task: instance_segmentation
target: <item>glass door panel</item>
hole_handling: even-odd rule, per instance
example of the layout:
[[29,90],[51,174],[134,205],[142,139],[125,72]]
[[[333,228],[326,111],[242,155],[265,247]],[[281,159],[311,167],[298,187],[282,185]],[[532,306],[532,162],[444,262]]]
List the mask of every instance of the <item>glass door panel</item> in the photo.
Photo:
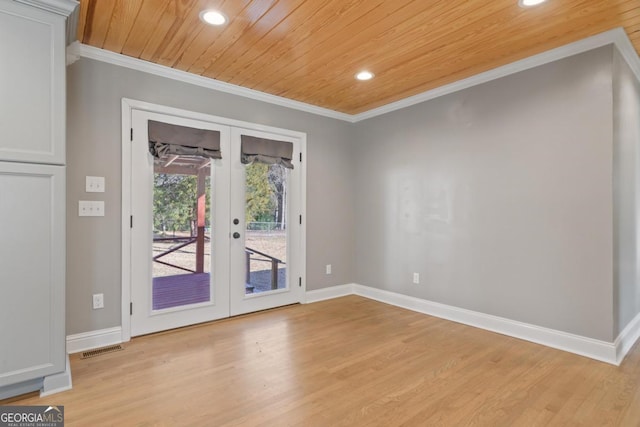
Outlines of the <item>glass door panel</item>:
[[245,265],[246,273],[245,294],[254,294],[273,291],[287,288],[287,229],[286,218],[287,194],[286,190],[288,177],[287,169],[279,165],[269,165],[257,163],[253,163],[245,166],[245,246]]
[[152,309],[156,311],[210,302],[212,293],[211,271],[211,220],[210,161],[200,157],[172,156],[156,160],[154,169],[153,228]]

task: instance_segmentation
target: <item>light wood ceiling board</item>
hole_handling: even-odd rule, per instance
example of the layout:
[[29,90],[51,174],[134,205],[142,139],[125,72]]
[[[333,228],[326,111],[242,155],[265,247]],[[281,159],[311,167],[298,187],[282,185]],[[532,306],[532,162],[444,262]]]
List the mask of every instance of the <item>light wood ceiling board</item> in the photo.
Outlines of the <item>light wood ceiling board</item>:
[[[351,50],[351,57],[340,63],[333,75],[319,74],[315,77],[310,75],[332,57],[329,52],[339,49],[348,40],[360,36],[367,28],[361,23],[365,20],[372,22],[369,27],[376,27],[380,21],[387,19],[401,22],[412,14],[403,14],[399,11],[407,11],[410,4],[425,4],[426,2],[419,1],[405,2],[366,2],[366,8],[356,4],[348,8],[333,4],[328,5],[334,9],[333,19],[330,8],[314,22],[309,23],[309,27],[317,25],[304,42],[294,45],[290,50],[262,56],[268,61],[260,63],[261,74],[253,73],[241,84],[254,89],[280,95],[279,87],[271,88],[282,84],[281,79],[289,77],[293,85],[306,84],[309,79],[319,78],[334,81],[335,75],[344,76],[345,72],[351,77],[363,67],[362,63],[355,64],[352,58],[355,53]],[[345,29],[353,28],[349,34],[345,35]],[[310,76],[307,79],[292,76]],[[287,60],[280,60],[283,56]],[[358,47],[357,52],[362,52]]]
[[638,3],[638,7],[620,14],[620,19],[622,24],[630,30],[628,31],[632,31],[631,29],[634,25],[640,23],[640,0]]
[[[430,52],[424,57],[418,57],[414,60],[397,66],[395,70],[384,71],[381,75],[393,75],[387,81],[377,78],[370,92],[366,96],[371,103],[384,98],[383,104],[411,95],[497,67],[548,49],[562,45],[611,28],[612,24],[604,10],[607,6],[600,3],[583,9],[575,10],[565,6],[562,13],[557,14],[556,19],[564,18],[568,14],[573,14],[574,25],[582,31],[592,32],[587,34],[571,34],[560,39],[551,31],[555,25],[548,14],[540,17],[540,22],[527,21],[528,27],[524,24],[514,25],[516,21],[508,21],[514,32],[500,31],[490,32],[484,37],[474,36],[472,40],[459,39],[440,50]],[[349,88],[336,91],[324,91],[330,95],[313,101],[333,105],[342,101],[342,108],[352,109],[360,102],[366,102],[349,92]],[[531,51],[528,46],[541,43],[548,36],[553,38],[551,45],[537,51]],[[438,82],[432,86],[421,85],[400,95],[401,88],[410,88],[415,81]],[[410,77],[401,72],[407,69],[413,70]],[[470,56],[474,57],[469,64],[462,62]],[[540,31],[533,38],[531,30]],[[315,92],[323,92],[322,88],[317,88]],[[598,20],[602,20],[602,25],[598,25]],[[308,89],[312,94],[315,89]],[[510,34],[503,38],[502,34]],[[452,76],[451,70],[456,70]],[[366,110],[372,105],[366,105]],[[592,22],[590,26],[585,22]]]
[[102,47],[104,49],[116,52],[121,52],[122,48],[128,37],[131,30],[135,24],[143,2],[143,0],[116,0],[114,3],[114,8],[105,40]]
[[[282,96],[297,98],[305,93],[314,95],[317,90],[329,84],[352,86],[357,83],[352,76],[361,68],[366,68],[376,73],[380,73],[380,68],[377,64],[395,63],[397,56],[405,54],[412,58],[422,55],[424,45],[438,46],[441,42],[433,34],[432,28],[447,28],[446,35],[457,30],[450,25],[464,26],[470,18],[473,8],[469,9],[452,7],[450,3],[443,2],[438,4],[431,3],[432,8],[427,9],[420,12],[413,7],[404,8],[384,20],[390,24],[382,33],[375,27],[361,31],[357,36],[344,43],[330,56],[322,57],[322,63],[314,64],[308,76],[291,76],[304,79],[304,86],[297,87],[285,78],[277,91]],[[448,23],[437,27],[429,24],[434,17]],[[490,4],[493,8],[498,3],[494,2]],[[302,87],[306,88],[300,92],[295,92]],[[377,78],[373,85],[377,85]],[[339,89],[335,87],[331,92]]]
[[247,69],[241,74],[237,74],[232,81],[232,83],[248,87],[258,79],[258,75],[270,72],[270,67],[274,62],[283,61],[289,62],[299,55],[305,55],[305,48],[310,42],[309,38],[321,30],[334,20],[336,15],[340,15],[352,7],[361,7],[361,3],[368,0],[356,0],[348,2],[341,0],[330,0],[325,2],[307,1],[292,13],[288,18],[290,22],[286,37],[274,38],[264,38],[256,45],[258,55],[250,61],[251,67]]
[[[309,77],[297,76],[304,79],[303,85],[297,86],[290,81],[285,81],[276,94],[297,99],[305,96],[308,100],[329,95],[356,87],[358,82],[353,78],[359,63],[375,73],[379,73],[390,64],[401,64],[417,57],[422,58],[424,52],[428,52],[446,45],[451,36],[472,25],[482,25],[483,17],[500,16],[499,12],[504,3],[492,2],[491,7],[487,7],[486,14],[481,15],[474,13],[475,7],[466,8],[452,7],[450,3],[439,3],[436,9],[428,9],[408,17],[398,16],[402,24],[398,24],[387,18],[391,25],[382,32],[373,27],[360,33],[341,46],[340,51],[323,59],[325,64],[318,64],[308,73]],[[369,82],[372,88],[378,87],[379,82],[377,77],[373,82]],[[443,24],[436,27],[429,18],[437,19]],[[340,64],[349,64],[351,69],[343,69]],[[441,29],[441,34],[436,34],[431,28]],[[332,86],[326,94],[322,94],[328,86]],[[384,44],[384,48],[378,47]]]
[[[243,75],[255,66],[254,62],[256,58],[263,54],[269,47],[278,41],[289,39],[290,32],[299,22],[292,18],[298,12],[306,5],[313,3],[313,0],[296,0],[293,5],[287,6],[285,10],[283,5],[279,3],[255,24],[257,28],[263,27],[269,31],[261,31],[260,35],[252,39],[251,32],[246,33],[244,38],[241,38],[237,44],[245,44],[246,49],[242,55],[236,55],[232,62],[227,62],[227,66],[222,62],[212,64],[203,74],[208,75],[215,74],[216,78],[230,83],[237,84],[241,80]],[[264,22],[273,14],[272,23]],[[249,39],[252,40],[252,44],[246,43]]]
[[[383,33],[377,35],[374,28],[370,34],[363,32],[363,38],[354,38],[354,47],[345,51],[343,55],[335,55],[333,59],[327,58],[324,65],[319,65],[311,73],[304,88],[304,92],[296,93],[294,84],[280,95],[295,98],[302,96],[321,96],[328,84],[336,85],[340,84],[347,89],[357,83],[353,77],[354,71],[340,69],[340,65],[348,61],[366,64],[366,67],[375,73],[384,73],[384,68],[398,68],[404,64],[417,58],[419,62],[425,61],[423,52],[431,52],[447,45],[448,41],[459,34],[483,28],[487,19],[494,19],[502,15],[500,7],[505,7],[499,2],[493,2],[491,8],[486,8],[486,14],[472,13],[474,8],[438,8],[438,17],[443,24],[437,27],[443,29],[441,35],[429,30],[434,27],[427,18],[434,15],[434,10],[427,10],[408,19],[403,23],[410,30],[393,32],[399,27],[395,25]],[[385,50],[379,55],[375,55],[376,47],[384,42]],[[341,90],[334,87],[330,94],[334,94]],[[376,79],[371,86],[378,87],[378,80]],[[361,49],[355,50],[358,45]]]
[[[230,20],[229,24],[213,37],[207,38],[207,32],[202,32],[203,37],[197,38],[187,49],[185,53],[176,65],[179,69],[200,75],[223,55],[230,51],[241,36],[261,17],[275,4],[275,0],[269,1],[254,0],[245,2],[246,6],[233,15],[230,11]],[[233,5],[240,5],[240,2],[234,1]],[[208,31],[214,31],[213,27]]]
[[[583,22],[580,22],[576,25],[584,31],[584,33],[577,36],[567,37],[560,41],[549,45],[545,44],[544,48],[542,48],[534,52],[529,51],[525,54],[521,55],[517,58],[513,57],[509,58],[497,63],[491,63],[486,66],[464,74],[464,78],[479,72],[488,70],[504,64],[512,62],[517,59],[521,59],[534,53],[539,53],[545,50],[571,42],[587,36],[595,34],[617,26],[618,25],[613,25],[605,19],[604,21],[600,18],[600,14],[605,12],[602,10],[597,11],[592,17]],[[420,85],[421,90],[410,90],[402,96],[388,98],[388,101],[400,99],[407,96],[422,92],[427,89],[424,85]],[[496,40],[505,40],[504,50],[513,45],[500,33]],[[459,74],[450,81],[445,81],[448,83],[462,78]],[[611,6],[611,2],[607,5],[597,1],[599,7],[606,6]],[[370,91],[365,96],[367,97],[375,95],[375,91]],[[358,111],[362,111],[373,107],[372,104],[367,106]],[[345,94],[344,98],[351,100],[354,98]],[[320,101],[320,105],[331,105],[335,106],[337,104],[324,104]],[[514,32],[516,34],[520,34],[520,33],[517,27]],[[544,34],[548,32],[546,27],[542,33]],[[413,65],[405,68],[413,70]],[[332,90],[326,92],[335,94],[332,87]],[[455,52],[453,52],[452,57],[456,57]],[[548,30],[553,31],[553,28],[549,27]],[[593,25],[589,24],[590,19],[593,23]],[[343,109],[337,108],[341,111],[346,111]],[[429,88],[437,87],[439,84]],[[603,22],[598,23],[598,19]],[[508,54],[514,54],[518,52],[512,53]],[[318,100],[315,101],[317,104]],[[593,9],[593,4],[591,6]],[[556,25],[556,23],[551,24]]]
[[[640,50],[640,0],[555,0],[531,9],[520,9],[514,0],[494,0],[490,2],[475,0],[399,0],[392,2],[385,0],[199,0],[81,0],[77,36],[83,43],[270,93],[348,113],[357,113],[440,86],[615,27],[623,26],[636,50]],[[231,20],[222,28],[209,27],[199,21],[200,10],[217,5]],[[370,68],[378,76],[371,82],[355,82],[352,74],[364,67]]]
[[155,30],[169,3],[169,0],[144,0],[141,8],[134,25],[130,31],[128,37],[121,48],[120,53],[137,58],[140,58],[147,44],[153,35]]
[[[454,56],[446,52],[436,52],[430,53],[429,65],[424,65],[420,59],[403,65],[397,69],[413,69],[412,76],[402,76],[386,81],[380,81],[370,92],[367,100],[347,96],[344,92],[331,95],[335,98],[326,99],[320,102],[342,102],[343,108],[354,111],[362,111],[379,106],[484,72],[495,68],[569,43],[611,28],[613,20],[599,9],[592,9],[592,14],[603,20],[600,25],[595,25],[596,21],[592,15],[583,15],[583,10],[574,12],[572,24],[584,34],[572,32],[561,34],[551,33],[551,28],[557,28],[553,21],[542,17],[539,23],[529,23],[530,27],[539,31],[533,35],[524,27],[516,27],[514,31],[521,31],[516,35],[504,38],[497,38],[491,41],[480,39],[470,47],[463,42],[459,47],[453,42],[451,47],[458,53]],[[411,88],[411,82],[427,82]],[[585,25],[589,21],[593,25]]]
[[[318,34],[314,34],[311,39],[307,38],[302,44],[287,39],[283,42],[289,46],[293,46],[293,50],[289,50],[289,54],[293,56],[285,61],[279,61],[277,64],[285,63],[290,66],[290,64],[298,64],[298,66],[305,66],[312,59],[307,52],[310,51],[318,51],[313,48],[313,44],[316,40],[325,38],[334,32],[339,30],[344,25],[354,20],[354,15],[360,16],[377,7],[385,1],[383,0],[367,1],[351,7],[343,14],[337,16],[335,20],[328,25],[322,28],[322,32]],[[261,70],[260,77],[264,76],[272,71]],[[225,70],[226,75],[231,76],[234,74],[229,70]],[[234,68],[239,72],[244,73],[241,68]],[[255,84],[247,84],[247,87],[255,87]],[[240,64],[233,64],[236,66]]]
[[110,24],[112,13],[115,3],[111,1],[88,0],[87,4],[86,23],[84,26],[82,39],[84,43],[94,46],[102,48]]
[[191,43],[205,27],[209,27],[200,20],[200,12],[207,9],[213,9],[220,10],[224,0],[214,2],[210,0],[197,0],[192,3],[190,8],[184,11],[182,19],[179,20],[179,24],[176,30],[171,34],[169,39],[163,45],[159,46],[159,53],[156,62],[165,66],[173,67],[178,60],[180,56]]
[[[321,64],[336,51],[353,50],[344,47],[351,37],[359,37],[364,32],[368,32],[385,19],[401,21],[411,15],[407,6],[408,4],[427,3],[420,0],[387,2],[382,0],[375,2],[368,1],[363,6],[346,10],[322,29],[320,33],[312,35],[311,42],[304,46],[305,50],[296,50],[296,58],[289,62],[281,61],[272,63],[268,71],[263,73],[249,86],[255,89],[278,95],[287,84],[294,84],[294,81],[300,81],[300,76],[304,76],[311,72],[317,64]],[[355,69],[351,74],[352,75],[359,70]],[[344,34],[346,29],[349,34]],[[383,46],[378,46],[383,50]]]
[[83,41],[85,25],[87,21],[87,13],[89,7],[88,0],[80,0],[78,20],[78,25],[76,34],[77,40],[81,42]]
[[255,24],[248,28],[234,44],[232,49],[228,51],[232,53],[220,57],[205,70],[202,75],[228,82],[233,77],[233,73],[226,72],[227,68],[243,58],[243,57],[252,55],[252,49],[254,49],[254,45],[264,37],[268,37],[289,14],[303,4],[305,0],[289,0],[285,1],[279,1],[255,22]]
[[[388,58],[400,50],[419,51],[414,56],[419,54],[420,45],[426,43],[438,44],[438,40],[432,40],[429,19],[443,19],[443,15],[449,17],[448,22],[458,22],[460,26],[469,15],[471,9],[454,7],[450,2],[441,2],[435,3],[419,2],[423,10],[418,10],[415,5],[409,5],[385,17],[377,24],[371,25],[352,35],[344,31],[328,41],[329,46],[336,45],[334,49],[324,49],[310,65],[308,71],[301,69],[287,75],[285,71],[280,72],[286,77],[268,87],[259,88],[283,96],[296,98],[304,92],[298,90],[304,87],[307,95],[315,96],[312,88],[330,84],[341,84],[351,85],[355,83],[354,74],[362,68],[366,68],[375,73],[380,71],[373,66],[379,60],[394,61]],[[497,2],[492,2],[491,7],[495,6]],[[443,25],[434,28],[448,27]],[[412,35],[407,37],[407,32]],[[427,5],[432,6],[425,9]]]
[[[402,78],[400,73],[404,70],[409,69],[417,71],[426,64],[430,75],[423,77],[428,81],[433,81],[438,78],[445,76],[452,70],[465,70],[469,68],[461,62],[473,56],[471,63],[480,65],[488,63],[486,67],[476,69],[470,72],[470,76],[513,61],[515,57],[511,55],[522,51],[523,47],[517,46],[516,52],[508,52],[514,45],[514,37],[503,37],[504,34],[511,34],[510,29],[515,34],[524,34],[524,41],[531,43],[536,39],[539,43],[540,37],[530,37],[531,33],[527,32],[526,25],[528,21],[520,22],[516,19],[508,19],[505,24],[493,29],[488,27],[477,33],[473,31],[466,34],[461,38],[445,46],[441,49],[432,50],[425,56],[418,57],[414,60],[404,63],[399,62],[395,70],[381,70],[381,76],[397,73]],[[506,52],[510,59],[501,63],[494,62],[501,60],[502,56],[495,56],[495,52]],[[409,78],[405,83],[399,85],[408,88],[411,82]],[[387,90],[392,93],[399,88],[391,87]],[[506,43],[502,48],[494,48],[502,42]],[[397,85],[396,79],[390,79],[391,85]],[[529,56],[534,52],[529,52],[521,57]],[[539,22],[533,27],[540,28]],[[376,85],[376,90],[384,86]],[[557,43],[554,47],[565,43]],[[544,17],[547,21],[549,16]]]
[[187,13],[189,13],[194,5],[195,0],[187,0],[177,1],[171,0],[168,4],[158,22],[154,23],[154,30],[140,57],[140,59],[156,63],[159,58],[162,51],[174,34],[179,28]]
[[[601,3],[599,7],[593,6],[578,10],[572,9],[564,13],[542,16],[538,22],[528,21],[519,26],[512,25],[506,28],[509,38],[497,38],[491,42],[491,50],[496,53],[488,53],[488,62],[502,61],[512,62],[550,49],[540,46],[543,44],[558,47],[604,31],[615,27],[617,21],[615,15],[608,12],[608,7]],[[459,49],[462,54],[459,62],[468,61],[461,68],[472,68],[474,61],[469,61],[467,56],[473,54],[487,44],[487,40],[480,39],[474,40],[469,40],[466,44],[462,44]],[[480,56],[475,62],[480,63],[484,61]],[[474,48],[473,43],[479,44]],[[481,42],[485,42],[484,46]]]
[[[203,29],[198,34],[184,50],[175,63],[173,67],[187,72],[195,62],[200,58],[204,57],[210,59],[215,55],[220,55],[225,51],[226,47],[233,44],[233,43],[250,23],[248,16],[254,16],[251,7],[266,8],[264,11],[268,10],[268,2],[263,1],[259,2],[248,0],[240,1],[236,0],[224,2],[222,7],[228,15],[229,22],[226,26],[218,27],[203,24]],[[194,74],[201,74],[194,71]]]
[[[465,59],[464,64],[456,64],[457,72],[447,74],[452,68],[445,65],[438,66],[439,76],[432,75],[436,69],[430,67],[420,68],[414,68],[415,79],[408,79],[397,81],[393,81],[371,90],[369,96],[358,99],[351,99],[343,94],[336,94],[334,99],[330,99],[323,102],[339,102],[346,111],[362,112],[374,108],[460,80],[530,56],[582,39],[588,35],[579,36],[569,33],[560,38],[556,37],[545,40],[541,37],[535,44],[519,45],[515,44],[508,46],[513,50],[509,56],[483,62],[479,60]],[[410,88],[410,83],[422,81],[427,82]],[[602,28],[600,32],[596,30],[593,34],[601,32],[609,28]],[[407,64],[406,68],[410,68],[413,64]],[[587,27],[584,31],[590,31]],[[467,63],[472,64],[466,67]]]
[[[635,32],[639,31],[638,28],[640,24],[640,19],[639,15],[634,17],[625,19],[624,23],[627,28],[627,33],[630,35]],[[638,6],[636,10],[640,9],[640,2]]]

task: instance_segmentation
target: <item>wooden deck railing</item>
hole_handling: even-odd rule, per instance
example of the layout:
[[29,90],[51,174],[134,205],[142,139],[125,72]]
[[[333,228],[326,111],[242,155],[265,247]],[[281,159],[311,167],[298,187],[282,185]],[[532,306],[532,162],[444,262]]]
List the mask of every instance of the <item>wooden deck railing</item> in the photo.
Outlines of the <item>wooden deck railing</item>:
[[[251,260],[271,262],[271,289],[274,290],[278,289],[278,265],[281,264],[286,265],[286,263],[281,260],[259,251],[245,246],[246,264],[246,283],[250,283],[251,265],[250,267]],[[259,255],[268,259],[252,258],[251,259],[251,255]]]
[[173,237],[175,238],[154,238],[153,241],[174,241],[178,242],[182,241],[184,242],[163,252],[153,257],[153,261],[158,263],[188,272],[195,273],[196,271],[191,269],[173,264],[161,260],[159,259],[191,244],[196,242],[197,238],[193,237],[179,238]]
[[[271,289],[274,290],[278,289],[278,273],[280,264],[287,265],[284,261],[252,248],[245,247],[246,263],[246,283],[250,284],[251,268],[251,261],[271,262]],[[181,249],[197,241],[196,237],[157,237],[152,240],[155,242],[164,242],[168,241],[183,242],[178,245],[171,248],[153,257],[153,261],[167,266],[192,273],[196,273],[196,271],[185,267],[179,266],[159,259]],[[265,258],[252,258],[255,254]]]

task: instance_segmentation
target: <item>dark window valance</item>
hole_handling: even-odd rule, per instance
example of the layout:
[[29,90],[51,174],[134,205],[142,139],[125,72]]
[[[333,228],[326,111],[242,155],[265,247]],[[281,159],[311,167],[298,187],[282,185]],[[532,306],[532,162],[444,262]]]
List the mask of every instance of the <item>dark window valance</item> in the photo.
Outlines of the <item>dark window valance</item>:
[[148,120],[148,126],[149,148],[150,153],[156,158],[163,157],[169,155],[190,155],[216,159],[221,159],[220,144],[220,132],[212,130],[199,129]]
[[257,162],[267,164],[278,164],[289,169],[293,169],[292,159],[293,145],[291,142],[281,141],[255,137],[246,135],[241,135],[241,163],[246,164]]

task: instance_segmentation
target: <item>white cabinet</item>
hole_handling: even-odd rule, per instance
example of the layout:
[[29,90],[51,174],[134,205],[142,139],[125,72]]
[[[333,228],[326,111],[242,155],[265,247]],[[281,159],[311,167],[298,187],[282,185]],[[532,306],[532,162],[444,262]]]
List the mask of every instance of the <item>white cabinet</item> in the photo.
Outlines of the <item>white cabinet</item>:
[[71,384],[65,337],[65,144],[66,106],[66,45],[68,31],[74,32],[66,22],[76,23],[73,17],[78,5],[74,0],[0,0],[0,399],[38,389],[47,394],[69,388]]
[[64,204],[65,184],[64,166],[55,166],[0,162],[0,343],[0,387],[30,380],[64,371],[66,358],[64,320],[65,286],[65,208]]
[[66,20],[64,16],[10,0],[0,0],[0,160],[52,164],[65,164],[65,69],[66,57],[65,48]]

